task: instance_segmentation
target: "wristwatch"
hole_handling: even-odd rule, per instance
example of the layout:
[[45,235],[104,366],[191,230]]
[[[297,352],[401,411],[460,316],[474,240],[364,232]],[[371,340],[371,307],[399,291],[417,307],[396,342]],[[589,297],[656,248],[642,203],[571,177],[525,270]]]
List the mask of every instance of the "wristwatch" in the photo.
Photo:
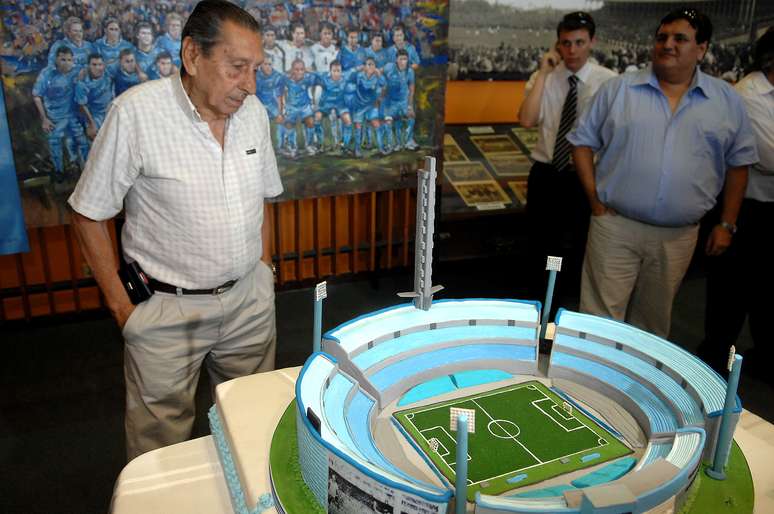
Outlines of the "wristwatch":
[[732,236],[735,235],[738,229],[736,225],[725,221],[721,221],[718,226],[720,226],[728,231]]

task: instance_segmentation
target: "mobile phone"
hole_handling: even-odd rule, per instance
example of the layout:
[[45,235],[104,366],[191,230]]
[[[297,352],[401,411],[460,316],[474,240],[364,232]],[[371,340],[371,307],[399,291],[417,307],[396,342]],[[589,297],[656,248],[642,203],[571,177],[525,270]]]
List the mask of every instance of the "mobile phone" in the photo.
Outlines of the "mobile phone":
[[137,262],[126,263],[118,272],[118,274],[131,302],[136,305],[145,301],[153,295],[153,290],[149,284],[149,280]]

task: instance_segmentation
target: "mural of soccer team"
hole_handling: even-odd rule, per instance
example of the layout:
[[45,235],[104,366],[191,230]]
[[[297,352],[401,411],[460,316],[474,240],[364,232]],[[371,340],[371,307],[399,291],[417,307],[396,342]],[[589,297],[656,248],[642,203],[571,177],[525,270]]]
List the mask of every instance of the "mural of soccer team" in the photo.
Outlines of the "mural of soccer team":
[[48,54],[47,66],[40,71],[32,90],[33,101],[41,120],[42,129],[46,134],[56,179],[62,181],[64,169],[63,142],[70,161],[82,166],[88,153],[91,139],[95,137],[104,120],[110,103],[115,96],[144,81],[171,76],[180,66],[180,39],[183,23],[182,16],[172,13],[166,17],[166,31],[154,39],[152,26],[146,22],[138,22],[135,27],[136,46],[123,38],[118,20],[110,17],[103,22],[103,36],[92,42],[84,40],[84,25],[81,19],[72,16],[63,23],[64,37],[51,45]]
[[[266,108],[275,128],[275,146],[282,155],[294,159],[304,154],[309,156],[324,152],[362,156],[365,147],[384,155],[404,149],[415,150],[418,146],[414,139],[415,114],[414,110],[415,72],[421,62],[416,48],[407,41],[405,27],[395,25],[388,35],[392,43],[385,47],[383,32],[364,33],[359,28],[341,29],[325,22],[321,26],[318,40],[309,46],[304,25],[297,22],[290,27],[288,40],[278,40],[276,29],[270,26],[263,28],[265,60],[256,74],[256,93]],[[115,96],[144,81],[172,76],[179,70],[183,17],[172,12],[165,20],[165,32],[154,38],[152,26],[146,22],[137,22],[134,32],[135,45],[123,38],[119,22],[111,17],[104,21],[101,37],[92,42],[85,40],[82,19],[69,17],[63,25],[64,37],[50,45],[46,67],[39,73],[32,90],[33,100],[46,135],[57,181],[64,180],[64,149],[72,163],[84,164],[92,140],[104,121],[110,103]],[[339,48],[334,39],[335,35],[342,43]]]
[[415,150],[418,146],[414,139],[415,114],[414,110],[415,70],[421,62],[415,47],[407,42],[404,28],[397,24],[391,31],[392,45],[384,46],[384,35],[380,32],[371,33],[367,46],[361,46],[361,30],[355,27],[342,31],[340,39],[346,42],[338,48],[334,41],[335,26],[322,23],[318,41],[310,46],[306,44],[306,33],[303,25],[298,23],[291,26],[289,40],[277,42],[275,29],[269,26],[263,29],[265,61],[256,75],[257,94],[266,108],[276,128],[276,146],[280,153],[290,158],[299,156],[298,126],[304,139],[303,152],[311,156],[324,151],[362,156],[364,146],[372,147],[382,155],[404,149]]

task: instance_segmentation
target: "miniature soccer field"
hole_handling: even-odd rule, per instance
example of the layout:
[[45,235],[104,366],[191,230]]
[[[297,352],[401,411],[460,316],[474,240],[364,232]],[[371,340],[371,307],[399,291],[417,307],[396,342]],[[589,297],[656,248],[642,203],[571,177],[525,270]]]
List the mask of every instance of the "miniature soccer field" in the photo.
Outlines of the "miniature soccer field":
[[473,501],[476,491],[495,495],[520,487],[627,455],[633,451],[604,428],[536,380],[427,406],[398,411],[393,415],[407,433],[452,485],[455,481],[456,455],[456,433],[450,429],[450,407],[475,410],[475,433],[468,433],[468,499]]

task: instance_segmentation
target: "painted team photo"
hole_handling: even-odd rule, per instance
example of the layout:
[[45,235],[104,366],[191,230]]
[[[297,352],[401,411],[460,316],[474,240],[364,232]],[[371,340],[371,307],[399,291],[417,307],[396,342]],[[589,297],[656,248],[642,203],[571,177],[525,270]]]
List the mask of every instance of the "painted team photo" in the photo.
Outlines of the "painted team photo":
[[[422,155],[439,153],[443,128],[442,108],[446,70],[447,1],[394,0],[387,2],[342,1],[320,2],[248,2],[237,2],[260,22],[265,60],[256,73],[256,94],[265,107],[272,127],[272,138],[287,199],[392,189],[409,186],[409,170],[416,169]],[[12,42],[1,50],[2,68],[15,162],[28,225],[53,225],[67,220],[64,202],[78,177],[113,99],[136,85],[151,80],[176,78],[180,69],[181,35],[186,19],[197,2],[153,1],[141,4],[122,0],[69,3],[54,0],[47,2],[8,4],[2,24]]]

